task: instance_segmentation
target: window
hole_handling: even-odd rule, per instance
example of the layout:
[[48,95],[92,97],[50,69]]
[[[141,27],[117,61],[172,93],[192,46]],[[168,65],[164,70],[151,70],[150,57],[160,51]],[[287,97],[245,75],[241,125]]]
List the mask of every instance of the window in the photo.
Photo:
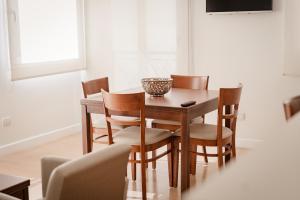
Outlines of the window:
[[73,71],[81,70],[85,67],[84,50],[84,33],[83,0],[7,0],[8,19],[10,46],[12,80],[24,79],[34,77]]

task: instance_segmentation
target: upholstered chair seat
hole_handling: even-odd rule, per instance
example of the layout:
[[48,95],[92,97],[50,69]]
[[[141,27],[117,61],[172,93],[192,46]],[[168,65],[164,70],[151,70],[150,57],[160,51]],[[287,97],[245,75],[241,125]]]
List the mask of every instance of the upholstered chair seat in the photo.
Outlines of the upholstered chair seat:
[[[114,137],[114,142],[119,143],[125,143],[131,145],[140,145],[141,138],[139,137],[141,136],[140,131],[140,127],[134,126],[120,130]],[[150,128],[145,128],[145,144],[148,145],[154,144],[165,139],[170,137],[172,134],[170,131],[162,129]]]
[[[178,127],[178,129],[181,125],[181,122],[179,121],[163,120],[154,119],[152,122],[154,124],[168,125],[172,125]],[[201,117],[200,117],[193,119],[191,122],[191,123],[196,124],[202,124],[203,122],[203,118]]]
[[[208,140],[217,140],[217,125],[207,124],[193,124],[191,125],[190,126],[190,138]],[[226,127],[222,127],[222,139],[228,138],[228,137],[232,136],[233,133],[232,133],[231,129],[230,129]],[[180,136],[179,133],[176,133],[176,135]]]

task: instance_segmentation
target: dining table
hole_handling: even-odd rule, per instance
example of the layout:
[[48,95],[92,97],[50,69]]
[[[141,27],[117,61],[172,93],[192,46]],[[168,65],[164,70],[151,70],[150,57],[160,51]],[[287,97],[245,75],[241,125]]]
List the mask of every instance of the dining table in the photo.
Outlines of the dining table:
[[[190,157],[190,136],[189,125],[192,119],[202,116],[217,109],[218,107],[218,98],[219,94],[218,91],[212,90],[204,90],[186,89],[172,88],[168,93],[160,97],[154,97],[146,94],[145,99],[145,117],[148,119],[154,119],[180,121],[181,125],[181,178],[181,191],[185,191],[189,188],[190,180],[190,169],[189,165]],[[82,123],[82,142],[83,154],[86,154],[92,151],[93,141],[93,136],[91,124],[91,114],[104,114],[104,107],[101,95],[81,99]],[[135,93],[144,91],[141,87],[122,91],[115,93]],[[138,113],[114,113],[117,115],[125,115],[134,117],[138,117]],[[195,101],[195,104],[187,107],[182,107],[181,104],[189,101]]]

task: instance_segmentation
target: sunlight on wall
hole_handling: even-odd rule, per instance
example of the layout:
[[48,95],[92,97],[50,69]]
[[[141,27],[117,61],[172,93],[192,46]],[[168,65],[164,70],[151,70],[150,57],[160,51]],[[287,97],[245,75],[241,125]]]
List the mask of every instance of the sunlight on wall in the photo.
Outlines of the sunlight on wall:
[[174,73],[176,69],[176,0],[167,0],[163,1],[157,0],[146,0],[142,1],[138,0],[112,0],[111,6],[112,10],[112,27],[113,59],[113,72],[115,87],[117,89],[126,89],[130,87],[136,87],[140,86],[140,79],[146,77],[168,77],[172,72]]

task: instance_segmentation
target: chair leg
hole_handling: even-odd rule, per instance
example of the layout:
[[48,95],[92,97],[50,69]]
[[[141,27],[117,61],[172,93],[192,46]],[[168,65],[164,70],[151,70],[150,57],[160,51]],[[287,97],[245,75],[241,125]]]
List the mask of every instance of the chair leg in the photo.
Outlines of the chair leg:
[[223,152],[222,147],[223,149],[222,145],[218,145],[217,149],[218,159],[218,165],[220,169],[223,165],[223,155],[222,154]]
[[205,163],[208,163],[208,159],[207,154],[206,146],[203,146],[204,159]]
[[[203,148],[204,158],[205,163],[208,163],[208,158],[207,153],[206,146],[201,147]],[[205,115],[203,115],[201,116],[203,120],[203,125],[205,122]]]
[[[152,162],[152,169],[156,169],[156,160],[155,160],[153,161]],[[155,150],[153,151],[152,152],[152,158],[156,157],[156,150]]]
[[142,186],[142,199],[145,200],[147,199],[146,181],[146,160],[145,162],[146,158],[146,154],[145,150],[142,150],[141,153],[141,170]]
[[[153,161],[152,162],[152,169],[156,169],[156,160],[155,160]],[[152,158],[156,157],[156,150],[155,150],[153,151],[152,152]],[[154,128],[156,128],[156,125],[152,123],[151,122],[151,127]]]
[[93,128],[94,130],[92,123],[92,117],[90,117],[90,127],[89,131],[90,137],[91,151],[92,153],[93,149],[94,137],[94,133]]
[[[148,158],[148,154],[146,152],[145,154],[145,160],[149,159]],[[146,168],[148,168],[148,162],[146,162],[145,165]]]
[[172,187],[173,187],[173,158],[174,160],[173,155],[174,157],[172,150],[173,152],[174,147],[173,149],[173,145],[172,143],[167,145],[168,151],[171,150],[171,153],[168,154],[168,164],[169,180],[169,186]]
[[175,138],[173,141],[173,149],[172,147],[173,159],[173,186],[175,189],[178,185],[178,174],[179,158],[179,138]]
[[236,150],[235,137],[233,137],[232,142],[232,155],[234,159],[236,156]]
[[[136,179],[136,163],[131,163],[131,168],[132,180],[135,181]],[[136,153],[135,152],[131,152],[130,156],[131,154],[131,160],[136,160]]]
[[197,158],[197,154],[196,154],[192,152],[197,152],[197,145],[191,145],[190,161],[190,174],[195,175],[196,173],[196,168]]
[[[227,155],[225,155],[225,163],[228,163],[231,159],[231,153]],[[232,147],[231,144],[229,144],[225,146],[225,152],[228,151],[232,151]]]

